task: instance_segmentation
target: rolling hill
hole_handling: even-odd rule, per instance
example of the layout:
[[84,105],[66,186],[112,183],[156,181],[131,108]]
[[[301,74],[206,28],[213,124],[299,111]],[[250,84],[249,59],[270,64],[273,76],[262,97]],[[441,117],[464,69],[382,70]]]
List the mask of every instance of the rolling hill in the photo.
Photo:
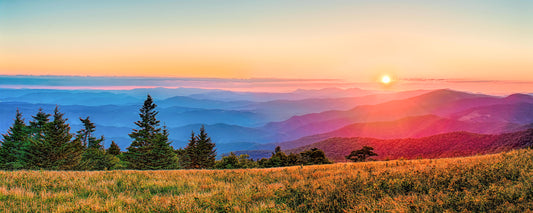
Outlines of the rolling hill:
[[[0,116],[7,119],[0,119],[0,133],[4,133],[11,124],[16,109],[19,108],[28,122],[40,107],[51,113],[56,104],[47,104],[58,100],[60,109],[69,120],[74,132],[80,128],[78,118],[90,116],[97,126],[97,134],[106,136],[108,142],[114,139],[123,150],[130,144],[128,134],[134,126],[133,122],[138,119],[138,109],[146,92],[152,91],[164,98],[157,101],[161,122],[169,128],[170,136],[177,148],[185,145],[191,131],[197,131],[200,124],[205,124],[209,133],[222,150],[271,150],[279,144],[284,150],[310,144],[334,137],[367,137],[383,139],[414,137],[422,137],[449,132],[462,131],[493,134],[523,130],[527,124],[533,123],[533,97],[525,94],[515,94],[505,97],[498,97],[447,90],[425,91],[421,90],[390,93],[373,94],[368,91],[349,89],[300,90],[290,93],[249,93],[185,88],[171,89],[157,88],[152,90],[140,89],[119,91],[51,90],[26,89],[20,90],[0,89],[5,92],[0,99]],[[225,94],[234,98],[226,100],[216,94]],[[265,96],[265,101],[257,101],[261,96]],[[291,117],[281,122],[271,121]],[[288,98],[270,100],[268,98]],[[302,99],[297,99],[299,93]]]
[[328,158],[335,161],[340,162],[346,161],[344,157],[354,150],[360,149],[364,146],[371,146],[378,155],[375,159],[383,160],[388,159],[396,159],[403,158],[407,159],[422,158],[441,158],[448,157],[469,156],[479,154],[496,153],[513,149],[529,147],[533,146],[533,129],[529,129],[524,131],[496,135],[482,134],[478,134],[466,132],[455,132],[436,135],[420,138],[388,139],[363,138],[359,137],[349,138],[332,138],[319,142],[292,149],[286,150],[287,153],[293,152],[296,153],[315,147],[323,150]]
[[316,113],[299,116],[295,116],[283,122],[275,122],[265,125],[265,128],[283,133],[289,133],[287,140],[293,140],[304,136],[323,133],[335,130],[344,126],[354,123],[397,120],[404,117],[420,115],[433,114],[434,110],[446,103],[463,99],[480,97],[481,95],[460,92],[449,90],[438,90],[410,98],[400,100],[396,100],[374,105],[368,105],[358,106],[350,110],[344,111],[328,111],[320,113]]
[[404,118],[398,120],[390,121],[359,123],[351,124],[336,130],[330,132],[303,137],[295,140],[278,143],[259,145],[258,149],[270,149],[278,145],[285,149],[289,149],[310,144],[334,137],[368,137],[380,139],[387,139],[430,136],[432,135],[458,131],[466,131],[476,133],[496,134],[521,130],[525,129],[524,125],[504,122],[479,122],[461,121],[453,119],[445,118],[434,115],[423,115]]
[[[419,116],[431,114],[445,117],[449,117],[454,114],[477,107],[496,105],[504,105],[524,103],[533,103],[533,97],[528,95],[516,94],[506,97],[498,97],[467,93],[450,90],[436,90],[425,94],[405,99],[391,101],[379,104],[358,106],[350,110],[344,111],[328,111],[320,113],[314,113],[301,116],[295,116],[287,120],[280,122],[272,122],[263,127],[268,130],[278,132],[285,141],[295,140],[302,137],[312,135],[330,132],[351,124],[358,123],[362,123],[388,121],[392,121],[412,116]],[[489,122],[497,122],[494,119]],[[528,113],[526,109],[524,113]]]
[[453,114],[449,117],[460,121],[483,122],[501,122],[521,124],[526,124],[533,123],[533,103],[521,102],[522,103],[510,104],[506,104],[477,107],[473,108]]

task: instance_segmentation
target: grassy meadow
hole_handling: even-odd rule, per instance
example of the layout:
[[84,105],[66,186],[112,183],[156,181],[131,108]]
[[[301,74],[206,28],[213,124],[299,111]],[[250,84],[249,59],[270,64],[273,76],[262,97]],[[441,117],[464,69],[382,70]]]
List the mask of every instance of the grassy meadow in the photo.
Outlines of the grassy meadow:
[[0,171],[0,212],[7,212],[217,212],[364,212],[371,211],[414,212],[472,211],[521,212],[533,210],[533,150],[525,149],[498,154],[459,158],[384,161],[360,163],[341,163],[329,165],[305,166],[265,169],[209,170],[140,171]]

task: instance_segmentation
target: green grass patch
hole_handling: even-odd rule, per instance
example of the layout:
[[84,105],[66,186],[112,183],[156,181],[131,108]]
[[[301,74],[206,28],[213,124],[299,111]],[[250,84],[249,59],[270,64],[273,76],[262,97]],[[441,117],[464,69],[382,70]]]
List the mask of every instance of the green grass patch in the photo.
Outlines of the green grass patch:
[[0,211],[5,212],[159,212],[346,212],[444,212],[448,211],[493,212],[521,212],[533,210],[533,150],[524,149],[498,154],[459,158],[408,160],[356,163],[342,163],[330,165],[302,166],[265,169],[209,170],[129,171],[97,171],[93,172],[55,171],[0,171]]

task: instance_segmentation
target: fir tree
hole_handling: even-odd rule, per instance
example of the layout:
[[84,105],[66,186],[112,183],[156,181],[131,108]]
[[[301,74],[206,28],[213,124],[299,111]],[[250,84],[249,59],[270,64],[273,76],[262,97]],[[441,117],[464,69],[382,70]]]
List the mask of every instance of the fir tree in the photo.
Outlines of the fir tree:
[[29,125],[31,137],[33,138],[37,141],[41,142],[44,140],[45,128],[49,123],[49,118],[51,115],[44,112],[43,111],[40,107],[38,113],[34,116],[32,116],[33,120],[34,121],[30,121]]
[[199,133],[197,137],[198,162],[199,168],[213,168],[215,164],[216,151],[215,146],[215,145],[208,136],[203,125],[202,126]]
[[95,131],[95,124],[90,121],[89,117],[88,117],[84,119],[80,118],[80,120],[83,124],[84,128],[82,129],[77,132],[77,138],[82,142],[83,146],[90,148],[102,149],[103,147],[102,143],[104,139],[103,136],[99,139],[98,139],[92,135]]
[[182,163],[184,163],[185,155],[185,149],[183,148],[178,148],[180,149],[175,149],[174,152],[176,153],[178,160],[178,166],[176,167],[181,168],[185,168],[184,164]]
[[140,128],[132,130],[134,131],[129,135],[133,140],[130,146],[128,147],[124,157],[130,169],[171,169],[176,168],[177,162],[177,158],[172,147],[171,148],[166,129],[159,129],[160,121],[155,118],[158,113],[155,109],[157,105],[153,103],[152,96],[148,95],[141,110],[139,116],[142,119],[134,123]]
[[121,151],[119,146],[113,141],[112,141],[110,146],[107,150],[107,153],[115,156],[119,155]]
[[77,140],[71,141],[73,136],[70,132],[70,126],[66,123],[67,119],[62,117],[64,114],[59,112],[59,108],[57,106],[54,110],[53,121],[44,126],[44,142],[39,144],[33,144],[38,146],[36,150],[38,151],[37,155],[40,160],[39,167],[44,169],[61,170],[70,170],[75,168],[78,164],[81,158],[81,155],[83,151],[83,145]]
[[3,140],[0,147],[0,168],[9,170],[18,169],[22,169],[26,167],[26,159],[28,144],[28,131],[21,114],[18,108],[16,112],[16,117],[13,124],[9,129],[6,134],[3,135]]
[[180,159],[181,163],[182,166],[187,169],[197,169],[199,168],[198,159],[198,147],[197,149],[198,144],[198,140],[195,134],[192,130],[190,139],[188,144],[182,152],[183,152],[183,154]]
[[203,125],[202,126],[199,133],[196,137],[194,131],[192,133],[188,144],[184,151],[184,156],[180,159],[184,167],[189,169],[193,169],[214,168],[215,164],[215,160],[216,154],[215,145],[208,136]]
[[50,114],[43,112],[42,108],[39,108],[39,110],[35,116],[32,116],[33,120],[29,122],[29,130],[30,136],[27,144],[28,148],[28,154],[26,158],[27,166],[30,169],[35,169],[44,168],[43,162],[47,157],[47,149],[45,145],[45,134],[47,126],[50,125],[50,119],[49,121]]
[[117,157],[113,155],[107,153],[102,143],[104,141],[104,137],[102,135],[99,140],[93,136],[95,129],[95,125],[90,121],[89,116],[85,119],[80,118],[80,120],[83,124],[84,128],[79,130],[76,138],[77,144],[81,144],[86,149],[82,156],[80,164],[77,169],[90,170],[107,170],[113,168],[119,161]]
[[171,143],[168,138],[168,132],[166,128],[167,127],[163,127],[162,132],[156,135],[154,141],[150,145],[150,152],[149,154],[151,161],[148,162],[150,167],[149,169],[177,169],[178,163],[178,158],[170,144]]

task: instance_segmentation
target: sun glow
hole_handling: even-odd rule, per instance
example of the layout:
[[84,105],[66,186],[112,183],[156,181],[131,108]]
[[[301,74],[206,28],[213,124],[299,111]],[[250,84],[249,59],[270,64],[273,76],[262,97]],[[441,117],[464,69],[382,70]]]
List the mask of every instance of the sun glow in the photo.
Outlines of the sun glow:
[[390,83],[391,83],[392,79],[389,77],[391,76],[386,75],[382,76],[381,81],[381,83],[382,83],[386,85]]

